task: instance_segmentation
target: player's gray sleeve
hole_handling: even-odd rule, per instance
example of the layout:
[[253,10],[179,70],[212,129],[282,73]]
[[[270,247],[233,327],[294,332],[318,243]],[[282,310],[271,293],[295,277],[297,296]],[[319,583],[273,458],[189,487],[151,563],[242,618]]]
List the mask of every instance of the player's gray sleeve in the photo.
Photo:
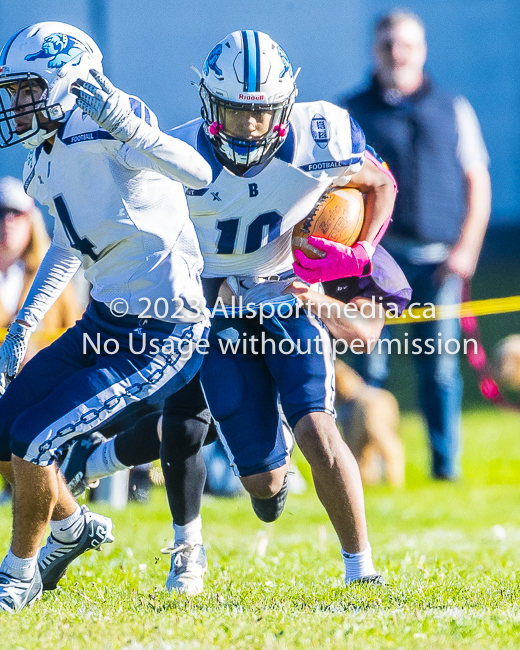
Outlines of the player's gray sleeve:
[[200,189],[208,185],[212,179],[211,167],[199,153],[190,145],[163,132],[158,128],[151,127],[143,121],[136,133],[121,149],[119,157],[126,166],[132,169],[149,169],[156,171],[193,189]]
[[34,327],[38,324],[61,294],[82,263],[75,255],[52,242],[48,251],[40,265],[25,301],[16,318],[24,321]]
[[463,96],[459,96],[454,99],[454,108],[456,116],[458,135],[457,155],[465,172],[469,171],[473,168],[483,166],[487,167],[489,164],[489,156],[483,138],[477,116],[473,108],[467,99]]

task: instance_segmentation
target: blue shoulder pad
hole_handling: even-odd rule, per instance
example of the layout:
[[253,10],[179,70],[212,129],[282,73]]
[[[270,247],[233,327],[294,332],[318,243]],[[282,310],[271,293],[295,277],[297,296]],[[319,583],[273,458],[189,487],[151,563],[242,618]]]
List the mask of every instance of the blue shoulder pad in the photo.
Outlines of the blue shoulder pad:
[[354,118],[350,116],[351,131],[352,147],[352,154],[360,154],[364,152],[366,147],[366,139],[363,131],[359,125]]

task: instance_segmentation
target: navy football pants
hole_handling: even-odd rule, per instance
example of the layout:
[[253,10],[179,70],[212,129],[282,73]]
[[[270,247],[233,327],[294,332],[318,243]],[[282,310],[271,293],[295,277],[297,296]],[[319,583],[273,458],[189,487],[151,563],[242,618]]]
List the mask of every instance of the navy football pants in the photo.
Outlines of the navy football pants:
[[[50,346],[39,352],[10,384],[0,402],[0,460],[9,461],[12,453],[43,467],[53,462],[57,448],[75,436],[97,429],[129,405],[145,399],[163,399],[186,385],[199,370],[203,357],[198,351],[191,351],[195,342],[208,336],[204,323],[176,324],[153,319],[139,320],[137,316],[114,317],[106,305],[93,301],[82,318]],[[98,354],[84,338],[87,334],[95,344],[100,343],[102,351]],[[109,340],[107,351],[103,351],[103,343]],[[133,352],[130,346],[130,334],[133,338]],[[116,354],[110,354],[117,346],[119,350]]]
[[[283,435],[281,418],[278,408],[279,402],[292,429],[303,416],[312,412],[321,411],[335,416],[334,404],[335,380],[331,343],[328,331],[319,319],[302,311],[299,317],[283,318],[283,325],[299,353],[292,355],[280,353],[279,342],[273,353],[271,344],[266,344],[264,354],[242,353],[224,353],[225,340],[218,336],[220,330],[225,337],[233,327],[233,318],[222,319],[212,325],[211,345],[201,370],[201,380],[212,415],[219,424],[220,432],[229,455],[241,476],[248,476],[271,470],[286,464],[287,445]],[[287,352],[292,348],[287,339],[281,347]],[[237,331],[244,327],[237,322]]]

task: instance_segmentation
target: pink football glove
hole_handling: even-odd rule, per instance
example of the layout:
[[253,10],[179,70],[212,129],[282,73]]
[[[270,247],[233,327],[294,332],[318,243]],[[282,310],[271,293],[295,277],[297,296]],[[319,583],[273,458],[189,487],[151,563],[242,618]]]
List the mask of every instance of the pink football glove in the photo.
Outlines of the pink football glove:
[[339,279],[346,277],[361,277],[370,275],[372,268],[371,260],[362,243],[358,242],[352,247],[320,238],[309,236],[308,243],[326,253],[326,258],[313,260],[309,258],[300,250],[294,250],[296,260],[293,264],[293,268],[296,274],[305,281],[311,284],[320,281],[327,281]]

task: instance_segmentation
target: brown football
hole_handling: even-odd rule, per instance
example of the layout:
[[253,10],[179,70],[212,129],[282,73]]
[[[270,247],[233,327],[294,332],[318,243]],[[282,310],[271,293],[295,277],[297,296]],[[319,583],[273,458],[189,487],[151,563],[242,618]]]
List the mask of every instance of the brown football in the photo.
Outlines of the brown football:
[[307,257],[314,259],[323,258],[325,253],[314,247],[307,242],[307,238],[311,235],[351,246],[357,241],[363,226],[364,218],[364,204],[362,192],[354,188],[337,188],[323,195],[309,215],[294,227],[292,239],[292,250],[299,249],[303,251]]

